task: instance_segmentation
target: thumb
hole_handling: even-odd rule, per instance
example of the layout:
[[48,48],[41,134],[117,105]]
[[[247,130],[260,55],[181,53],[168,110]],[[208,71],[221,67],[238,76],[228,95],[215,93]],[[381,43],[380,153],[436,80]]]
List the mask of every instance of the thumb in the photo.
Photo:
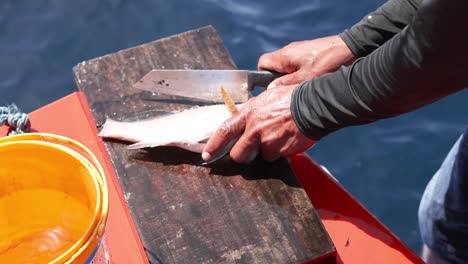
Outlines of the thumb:
[[232,143],[235,143],[244,131],[246,123],[244,113],[242,110],[224,122],[215,132],[209,139],[204,148],[202,152],[202,157],[205,161],[209,161],[219,154],[223,152],[226,147],[232,147]]

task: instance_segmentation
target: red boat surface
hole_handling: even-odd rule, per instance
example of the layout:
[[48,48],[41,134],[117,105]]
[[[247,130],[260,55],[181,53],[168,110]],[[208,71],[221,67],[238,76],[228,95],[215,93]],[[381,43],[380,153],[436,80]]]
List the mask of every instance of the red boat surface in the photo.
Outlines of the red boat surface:
[[[336,180],[310,158],[303,153],[289,158],[289,162],[294,172],[302,184],[312,203],[317,210],[325,227],[330,235],[337,250],[337,263],[423,263],[417,255],[413,252],[345,190]],[[93,118],[83,94],[79,92],[75,92],[35,111],[30,114],[33,130],[61,135],[77,140],[87,146],[98,158],[105,168],[109,187],[109,214],[106,231],[111,259],[111,263],[149,263],[127,206],[103,142],[97,135],[97,129],[94,123]],[[0,131],[0,136],[6,136],[8,128],[2,127]]]

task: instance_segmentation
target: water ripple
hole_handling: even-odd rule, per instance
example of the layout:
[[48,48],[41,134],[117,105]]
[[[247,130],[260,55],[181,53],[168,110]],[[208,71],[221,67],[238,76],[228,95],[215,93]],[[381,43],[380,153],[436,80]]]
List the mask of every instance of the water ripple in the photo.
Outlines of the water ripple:
[[262,12],[262,4],[251,1],[246,1],[226,0],[222,1],[212,0],[204,0],[202,1],[213,5],[225,10],[234,15],[240,16],[255,17],[261,16]]

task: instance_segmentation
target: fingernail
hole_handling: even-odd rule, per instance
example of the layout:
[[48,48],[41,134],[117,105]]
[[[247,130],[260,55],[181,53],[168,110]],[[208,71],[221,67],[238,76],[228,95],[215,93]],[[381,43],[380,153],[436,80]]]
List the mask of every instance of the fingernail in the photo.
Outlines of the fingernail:
[[277,85],[274,83],[270,83],[272,84],[268,85],[267,89],[275,88]]
[[203,152],[202,154],[202,158],[204,161],[208,161],[212,159],[210,158],[212,158],[210,153],[208,152]]

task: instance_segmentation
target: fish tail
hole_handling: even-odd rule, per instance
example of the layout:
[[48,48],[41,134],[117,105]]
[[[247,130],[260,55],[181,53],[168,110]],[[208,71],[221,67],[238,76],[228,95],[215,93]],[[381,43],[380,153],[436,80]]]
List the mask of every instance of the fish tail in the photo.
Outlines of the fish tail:
[[121,122],[116,121],[108,118],[102,126],[102,128],[100,132],[99,131],[98,136],[105,137],[109,137],[115,134],[120,129],[118,129],[121,123]]

